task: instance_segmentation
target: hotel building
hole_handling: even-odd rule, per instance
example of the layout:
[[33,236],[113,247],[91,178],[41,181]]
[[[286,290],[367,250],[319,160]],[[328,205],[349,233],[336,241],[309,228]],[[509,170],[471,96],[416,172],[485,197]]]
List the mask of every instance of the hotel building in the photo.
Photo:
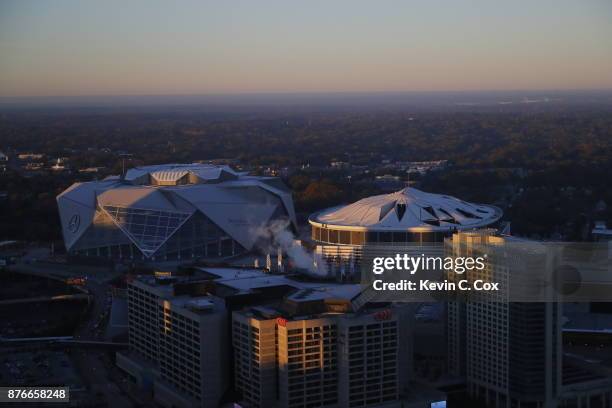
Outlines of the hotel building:
[[359,295],[359,286],[345,285],[336,288],[323,291],[305,288],[287,297],[278,308],[252,307],[233,313],[233,341],[235,353],[235,382],[237,390],[242,396],[241,406],[254,408],[274,406],[283,407],[400,407],[401,396],[406,392],[411,371],[411,318],[409,306],[369,305],[358,311],[354,310],[355,300]]
[[117,365],[128,373],[142,386],[153,389],[156,402],[165,407],[180,406],[217,407],[227,387],[227,362],[223,359],[228,352],[226,337],[227,325],[227,316],[225,305],[221,299],[211,296],[193,297],[177,294],[174,290],[172,278],[157,278],[149,276],[139,278],[128,284],[128,320],[130,353],[117,353]]
[[[450,374],[465,380],[468,395],[491,407],[509,408],[584,407],[606,407],[611,405],[612,381],[597,373],[583,361],[564,355],[562,336],[562,296],[551,286],[542,288],[541,284],[554,281],[542,271],[550,270],[553,255],[544,249],[541,243],[500,235],[491,229],[457,233],[445,242],[446,256],[459,257],[487,256],[486,269],[469,271],[459,277],[451,271],[447,279],[466,279],[471,282],[477,279],[501,283],[499,292],[465,292],[459,301],[448,303],[447,318],[448,369]],[[528,297],[531,290],[542,290],[543,301],[516,301],[518,295]]]
[[128,289],[129,351],[117,354],[117,365],[131,375],[138,384],[152,391],[156,403],[165,407],[210,407],[235,400],[241,407],[399,407],[403,396],[408,390],[411,374],[412,308],[408,305],[376,304],[360,301],[361,285],[332,283],[301,276],[271,275],[252,269],[222,268],[196,268],[192,276],[174,277],[141,276],[130,282]]

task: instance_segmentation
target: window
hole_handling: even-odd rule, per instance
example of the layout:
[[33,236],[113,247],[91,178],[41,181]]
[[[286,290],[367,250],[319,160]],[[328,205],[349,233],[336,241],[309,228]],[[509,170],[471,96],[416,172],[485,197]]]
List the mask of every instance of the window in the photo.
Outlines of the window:
[[351,235],[350,231],[339,231],[339,243],[342,244],[351,244]]
[[350,233],[351,235],[351,244],[356,245],[363,245],[365,240],[365,233],[363,232],[356,232],[354,231]]
[[406,204],[404,203],[398,203],[396,206],[396,213],[399,221],[401,221],[406,211]]
[[456,211],[462,215],[467,218],[476,219],[482,219],[482,217],[476,215],[462,209],[458,208],[456,208]]
[[163,211],[113,206],[104,206],[103,208],[120,228],[133,239],[141,251],[147,254],[153,254],[192,214],[184,213]]

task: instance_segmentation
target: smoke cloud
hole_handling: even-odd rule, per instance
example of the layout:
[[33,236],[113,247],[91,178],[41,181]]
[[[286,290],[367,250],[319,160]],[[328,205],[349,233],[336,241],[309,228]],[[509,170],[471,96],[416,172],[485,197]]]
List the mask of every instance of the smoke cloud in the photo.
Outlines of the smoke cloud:
[[265,253],[275,253],[279,248],[285,253],[295,266],[306,271],[311,274],[319,276],[324,275],[317,266],[319,264],[314,256],[306,251],[302,246],[295,241],[295,237],[289,228],[289,221],[285,220],[276,220],[256,228],[253,232],[257,238],[259,248]]

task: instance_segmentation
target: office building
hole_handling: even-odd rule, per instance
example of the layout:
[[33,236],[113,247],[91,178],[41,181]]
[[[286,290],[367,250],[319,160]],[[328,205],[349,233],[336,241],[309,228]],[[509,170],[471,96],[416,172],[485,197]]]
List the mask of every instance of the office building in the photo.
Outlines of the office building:
[[378,307],[371,304],[358,311],[354,310],[354,303],[332,289],[323,291],[303,289],[286,298],[279,308],[253,307],[233,313],[233,338],[235,357],[235,384],[242,398],[240,405],[246,407],[396,407],[401,406],[401,396],[407,392],[411,371],[411,308],[405,305]]
[[217,407],[228,385],[228,374],[226,356],[228,352],[227,339],[227,315],[224,302],[220,299],[212,296],[193,297],[177,293],[173,285],[173,278],[145,276],[136,279],[128,285],[128,303],[129,353],[117,353],[117,365],[131,375],[133,379],[143,387],[152,389],[157,403],[166,407]]
[[140,276],[128,284],[129,351],[117,353],[117,364],[139,384],[152,392],[156,403],[166,407],[208,407],[231,401],[222,397],[235,395],[235,402],[244,407],[397,407],[408,390],[411,373],[412,309],[410,305],[374,304],[360,301],[361,285],[332,283],[303,276],[272,275],[253,269],[201,267],[188,277]]
[[[458,276],[451,270],[446,278],[452,281],[465,278],[470,282],[480,279],[487,282],[499,282],[501,290],[493,292],[469,292],[460,294],[461,299],[448,303],[447,315],[448,369],[450,374],[465,381],[469,396],[491,407],[525,408],[609,406],[612,382],[579,359],[564,355],[562,336],[563,317],[562,312],[562,296],[550,285],[541,286],[543,282],[553,282],[552,276],[545,273],[554,262],[552,251],[547,251],[542,243],[499,235],[493,230],[483,230],[456,233],[445,242],[445,255],[453,257],[487,257],[486,267],[482,270],[469,270],[463,275]],[[543,301],[516,301],[517,296],[529,297],[528,292],[537,290]]]

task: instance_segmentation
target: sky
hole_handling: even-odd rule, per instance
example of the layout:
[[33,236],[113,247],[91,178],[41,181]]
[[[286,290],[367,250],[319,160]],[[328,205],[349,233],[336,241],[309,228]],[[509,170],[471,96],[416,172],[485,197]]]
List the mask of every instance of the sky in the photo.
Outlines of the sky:
[[164,1],[158,0],[0,0],[0,97],[47,96],[212,94],[322,92],[360,92],[612,89],[612,0],[405,0],[399,1],[325,0],[294,1],[280,0],[219,1],[191,0]]

